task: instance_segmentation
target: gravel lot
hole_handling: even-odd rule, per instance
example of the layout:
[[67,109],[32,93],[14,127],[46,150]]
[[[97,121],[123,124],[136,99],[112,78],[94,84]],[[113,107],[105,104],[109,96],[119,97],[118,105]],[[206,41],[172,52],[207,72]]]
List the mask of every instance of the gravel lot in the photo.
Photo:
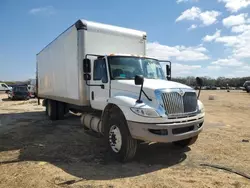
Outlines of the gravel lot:
[[[250,180],[239,175],[210,167],[200,166],[201,163],[213,164],[231,168],[244,173],[250,175],[250,141],[250,121],[250,95],[242,91],[202,91],[201,100],[205,104],[206,114],[204,129],[197,142],[193,146],[183,149],[178,148],[170,144],[163,144],[141,145],[133,162],[122,164],[106,159],[105,150],[102,139],[95,138],[85,134],[83,130],[78,116],[70,115],[64,120],[53,122],[49,121],[45,115],[44,108],[37,105],[36,100],[22,101],[9,101],[6,94],[0,94],[0,187],[6,188],[55,187],[133,187],[210,187],[233,187],[237,188],[250,187]],[[208,100],[210,94],[215,94],[215,100]]]

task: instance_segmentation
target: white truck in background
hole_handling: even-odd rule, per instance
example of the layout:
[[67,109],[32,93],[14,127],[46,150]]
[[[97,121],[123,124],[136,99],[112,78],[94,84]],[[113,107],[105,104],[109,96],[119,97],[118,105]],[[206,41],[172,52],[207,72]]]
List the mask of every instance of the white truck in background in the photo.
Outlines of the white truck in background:
[[30,79],[30,81],[27,87],[30,94],[30,98],[31,97],[33,98],[37,96],[36,91],[37,87],[36,89],[36,79]]
[[8,84],[4,83],[0,82],[0,92],[3,92],[7,93],[12,90],[12,87],[7,85]]
[[[64,118],[64,115],[70,111],[82,113],[81,120],[84,130],[89,133],[103,136],[111,155],[120,161],[127,161],[133,158],[136,152],[139,141],[153,142],[172,143],[182,146],[187,146],[193,144],[196,140],[203,127],[205,113],[203,104],[199,100],[195,90],[185,85],[170,81],[171,77],[171,63],[166,65],[167,79],[165,76],[160,63],[166,61],[162,61],[152,58],[146,57],[146,33],[140,31],[83,20],[79,20],[60,35],[40,52],[37,55],[37,94],[39,99],[43,99],[43,105],[46,106],[46,114],[53,120],[59,120]],[[202,79],[197,78],[197,82],[201,86]]]

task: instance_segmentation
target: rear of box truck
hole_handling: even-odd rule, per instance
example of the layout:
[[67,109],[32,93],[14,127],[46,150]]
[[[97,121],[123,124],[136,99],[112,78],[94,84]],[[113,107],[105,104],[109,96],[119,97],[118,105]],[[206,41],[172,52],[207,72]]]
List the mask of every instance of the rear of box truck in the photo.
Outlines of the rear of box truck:
[[79,65],[78,58],[78,32],[75,26],[72,26],[41,51],[37,56],[38,82],[38,97],[42,98],[46,98],[60,101],[72,104],[81,105],[88,105],[88,101],[81,100],[81,96],[85,93],[79,90],[79,85],[84,83],[80,83],[79,74],[81,71]]

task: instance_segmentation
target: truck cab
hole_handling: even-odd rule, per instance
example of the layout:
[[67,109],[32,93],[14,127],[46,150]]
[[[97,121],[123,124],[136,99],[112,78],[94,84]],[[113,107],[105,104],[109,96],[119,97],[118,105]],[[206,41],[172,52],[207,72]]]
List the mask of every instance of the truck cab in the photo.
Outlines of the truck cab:
[[92,108],[102,111],[102,115],[100,118],[102,125],[92,123],[84,120],[85,118],[90,119],[92,115],[83,114],[82,121],[87,129],[91,129],[96,132],[101,132],[109,142],[110,149],[116,156],[122,160],[129,158],[135,153],[136,147],[137,140],[152,142],[173,143],[183,146],[187,146],[194,143],[202,129],[205,114],[203,104],[197,98],[196,91],[191,87],[171,81],[171,70],[168,64],[166,67],[167,76],[166,77],[160,63],[165,62],[156,59],[142,56],[112,54],[107,56],[95,55],[97,58],[92,61],[87,58],[84,61],[84,78],[89,88],[91,98],[90,103]]

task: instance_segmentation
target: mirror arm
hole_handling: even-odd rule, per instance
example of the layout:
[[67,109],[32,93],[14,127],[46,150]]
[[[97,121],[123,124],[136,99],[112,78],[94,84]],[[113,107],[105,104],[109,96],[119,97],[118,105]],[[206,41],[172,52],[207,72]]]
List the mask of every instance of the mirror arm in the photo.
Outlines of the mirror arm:
[[143,101],[141,99],[141,94],[143,93],[149,101],[152,101],[152,99],[148,97],[148,95],[144,92],[143,87],[143,83],[141,86],[139,97],[139,99],[135,102],[139,103],[143,103]]
[[199,86],[199,90],[197,98],[197,101],[199,99],[201,90],[203,83],[202,79],[198,77],[196,77],[196,81],[198,86]]
[[144,91],[143,89],[142,91],[143,93],[149,101],[152,101],[152,99],[148,97],[148,96]]
[[89,86],[100,86],[103,90],[104,88],[104,84],[97,85],[93,84],[88,84],[87,79],[86,81],[86,85]]
[[200,85],[197,98],[198,100],[200,95],[201,89],[202,85],[201,87]]
[[142,103],[143,101],[141,99],[141,94],[143,90],[143,85],[142,83],[140,91],[139,98],[136,102],[137,103]]

